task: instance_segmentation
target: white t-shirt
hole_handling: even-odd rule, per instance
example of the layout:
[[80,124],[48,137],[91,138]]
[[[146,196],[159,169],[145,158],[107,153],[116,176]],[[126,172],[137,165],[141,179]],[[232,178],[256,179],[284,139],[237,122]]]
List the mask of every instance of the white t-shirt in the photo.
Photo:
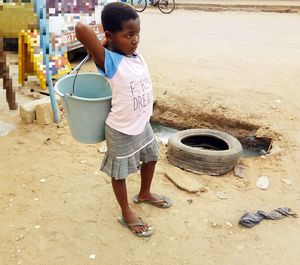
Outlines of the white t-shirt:
[[99,72],[107,78],[112,90],[112,107],[107,119],[106,122],[111,128],[128,135],[137,135],[143,132],[146,124],[149,121],[153,111],[153,95],[152,84],[148,68],[142,56],[138,50],[132,57],[125,56],[105,49],[105,61],[104,63],[105,73],[98,67]]

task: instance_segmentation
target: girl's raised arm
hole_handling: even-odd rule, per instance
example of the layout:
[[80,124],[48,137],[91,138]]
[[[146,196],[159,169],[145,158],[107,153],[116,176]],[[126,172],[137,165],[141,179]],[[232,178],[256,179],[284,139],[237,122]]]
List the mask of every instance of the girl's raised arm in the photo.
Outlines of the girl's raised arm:
[[105,54],[105,50],[104,48],[98,39],[97,36],[92,28],[88,25],[78,22],[75,28],[76,36],[76,37],[84,46],[87,50],[89,54],[93,57],[94,62],[105,72],[104,65]]

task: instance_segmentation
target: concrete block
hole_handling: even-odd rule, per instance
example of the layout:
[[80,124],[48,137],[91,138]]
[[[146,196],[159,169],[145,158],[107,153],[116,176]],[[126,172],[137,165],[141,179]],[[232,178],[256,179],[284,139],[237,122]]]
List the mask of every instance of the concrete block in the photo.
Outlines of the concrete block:
[[35,109],[36,115],[37,124],[42,125],[47,125],[53,122],[54,118],[53,117],[53,112],[50,103],[43,103],[45,104],[40,104],[36,106],[36,111]]
[[[39,109],[39,124],[49,124],[48,120],[50,119],[49,112],[47,109],[49,108],[51,112],[52,113],[50,98],[51,97],[44,97],[44,98],[28,102],[25,103],[20,106],[20,115],[22,119],[23,120],[27,123],[32,123],[37,119],[36,110],[37,106],[42,105],[47,105],[50,107],[42,106]],[[56,97],[56,101],[59,106],[61,104],[59,97]],[[52,115],[52,122],[53,120],[53,114],[50,115]]]
[[35,110],[36,104],[35,106],[34,101],[32,101],[21,105],[20,108],[20,115],[22,119],[23,120],[27,123],[34,123],[32,122],[36,119]]

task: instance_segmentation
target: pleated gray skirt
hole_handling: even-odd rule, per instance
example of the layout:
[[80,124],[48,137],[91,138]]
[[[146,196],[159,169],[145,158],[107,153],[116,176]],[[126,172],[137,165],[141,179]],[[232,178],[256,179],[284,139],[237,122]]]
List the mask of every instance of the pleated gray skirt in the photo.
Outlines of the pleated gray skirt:
[[127,178],[126,177],[130,174],[134,173],[138,171],[142,162],[146,163],[152,161],[157,161],[159,157],[159,146],[156,139],[155,135],[149,122],[148,122],[145,127],[144,131],[139,135],[127,135],[115,130],[109,126],[105,124],[105,133],[107,148],[107,152],[106,152],[101,165],[100,170],[104,172],[109,176],[114,178],[118,180]]

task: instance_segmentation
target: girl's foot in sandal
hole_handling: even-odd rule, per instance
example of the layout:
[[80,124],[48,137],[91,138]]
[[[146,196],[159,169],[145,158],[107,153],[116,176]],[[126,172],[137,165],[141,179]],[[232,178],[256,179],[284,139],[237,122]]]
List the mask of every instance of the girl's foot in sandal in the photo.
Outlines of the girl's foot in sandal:
[[162,195],[158,195],[154,193],[150,193],[149,195],[142,198],[139,198],[139,195],[135,195],[133,199],[133,202],[136,203],[147,203],[154,206],[161,208],[168,208],[172,206],[172,201],[169,197]]
[[[118,221],[125,227],[129,229],[133,234],[139,237],[147,237],[151,236],[154,232],[154,230],[152,226],[148,226],[148,225],[144,223],[143,219],[140,217],[138,217],[138,221],[133,223],[127,223],[124,217],[122,216],[120,217],[118,217]],[[133,229],[138,227],[142,228],[144,229],[139,230]]]

